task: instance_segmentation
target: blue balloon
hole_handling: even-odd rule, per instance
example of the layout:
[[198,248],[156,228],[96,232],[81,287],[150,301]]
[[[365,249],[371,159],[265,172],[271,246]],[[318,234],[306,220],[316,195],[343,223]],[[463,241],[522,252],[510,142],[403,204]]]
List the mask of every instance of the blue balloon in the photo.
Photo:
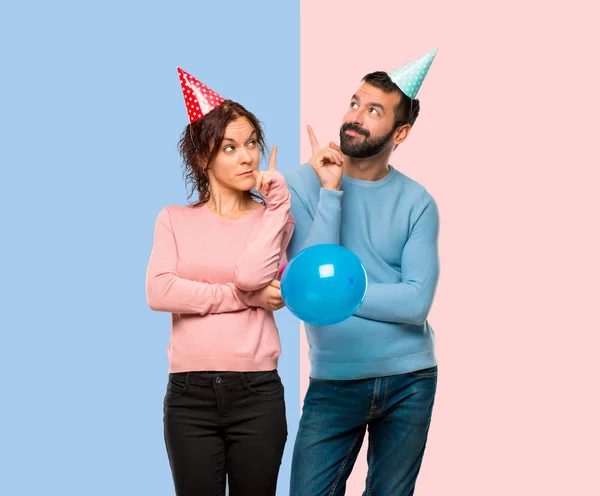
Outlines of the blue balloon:
[[281,291],[284,302],[293,314],[306,323],[318,326],[332,325],[344,321],[356,312],[361,305],[366,295],[367,285],[367,276],[366,271],[359,258],[348,249],[336,244],[320,244],[306,248],[289,261],[281,277]]

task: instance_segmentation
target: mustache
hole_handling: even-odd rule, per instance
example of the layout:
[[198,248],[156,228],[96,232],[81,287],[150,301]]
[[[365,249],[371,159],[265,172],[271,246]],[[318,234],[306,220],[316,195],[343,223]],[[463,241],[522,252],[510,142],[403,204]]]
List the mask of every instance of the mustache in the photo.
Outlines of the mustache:
[[341,129],[342,133],[348,130],[350,130],[362,135],[363,135],[367,138],[370,137],[370,132],[367,130],[362,128],[355,123],[346,123],[342,125]]

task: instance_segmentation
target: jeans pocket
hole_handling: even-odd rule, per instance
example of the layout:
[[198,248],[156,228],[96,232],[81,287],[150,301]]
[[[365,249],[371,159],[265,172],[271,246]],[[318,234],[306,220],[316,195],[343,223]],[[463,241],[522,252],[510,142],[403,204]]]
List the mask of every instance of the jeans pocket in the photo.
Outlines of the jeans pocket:
[[242,373],[246,389],[253,393],[261,395],[275,395],[283,392],[284,388],[277,370],[262,372],[246,372]]
[[188,388],[187,377],[187,373],[170,373],[165,398],[166,399],[172,399],[177,397],[181,395],[186,392]]
[[438,369],[437,365],[432,367],[415,371],[409,373],[410,376],[420,378],[430,378],[437,377],[438,373]]

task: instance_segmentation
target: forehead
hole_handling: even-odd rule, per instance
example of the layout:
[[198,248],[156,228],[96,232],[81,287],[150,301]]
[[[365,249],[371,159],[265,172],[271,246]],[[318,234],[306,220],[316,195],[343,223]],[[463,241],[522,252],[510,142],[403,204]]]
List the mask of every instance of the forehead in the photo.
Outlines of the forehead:
[[252,125],[247,118],[243,117],[239,117],[228,124],[225,130],[225,137],[235,139],[246,139],[254,130]]
[[382,90],[364,82],[357,90],[354,95],[362,104],[371,103],[378,103],[382,105],[387,109],[393,109],[400,101],[401,96],[398,92],[390,93],[386,93]]

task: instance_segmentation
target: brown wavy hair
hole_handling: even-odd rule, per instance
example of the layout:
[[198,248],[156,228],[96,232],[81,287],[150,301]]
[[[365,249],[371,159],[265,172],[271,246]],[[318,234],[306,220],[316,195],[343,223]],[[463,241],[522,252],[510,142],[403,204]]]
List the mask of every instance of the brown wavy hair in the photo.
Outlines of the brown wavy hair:
[[[210,199],[209,180],[207,167],[213,163],[219,152],[224,136],[227,125],[238,118],[246,118],[252,126],[256,132],[256,141],[259,147],[261,157],[264,156],[266,145],[261,124],[256,117],[239,103],[226,99],[221,105],[211,111],[199,120],[187,125],[182,134],[178,144],[178,149],[182,159],[182,164],[186,186],[192,188],[188,195],[188,202],[196,191],[199,199],[190,205],[197,207],[206,203]],[[248,195],[254,199],[264,202],[263,197],[249,190]]]

